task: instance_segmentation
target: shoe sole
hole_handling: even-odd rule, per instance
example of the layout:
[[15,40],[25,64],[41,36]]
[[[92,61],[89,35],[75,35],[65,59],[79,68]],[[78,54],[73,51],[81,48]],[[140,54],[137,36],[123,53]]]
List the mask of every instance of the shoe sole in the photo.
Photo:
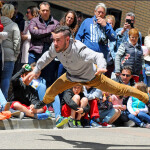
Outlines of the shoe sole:
[[58,124],[55,126],[58,128],[62,126],[63,126],[63,125],[68,123],[68,118],[66,118],[63,120]]

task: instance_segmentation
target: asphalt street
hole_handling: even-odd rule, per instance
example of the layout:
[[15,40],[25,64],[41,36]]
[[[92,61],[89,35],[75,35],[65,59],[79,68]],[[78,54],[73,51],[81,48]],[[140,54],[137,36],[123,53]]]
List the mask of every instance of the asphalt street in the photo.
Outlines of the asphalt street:
[[87,128],[81,129],[73,129],[69,128],[63,129],[28,129],[8,130],[1,130],[0,133],[1,142],[0,143],[0,149],[150,149],[150,129],[142,128],[120,127],[116,127],[118,128],[95,128],[85,129]]

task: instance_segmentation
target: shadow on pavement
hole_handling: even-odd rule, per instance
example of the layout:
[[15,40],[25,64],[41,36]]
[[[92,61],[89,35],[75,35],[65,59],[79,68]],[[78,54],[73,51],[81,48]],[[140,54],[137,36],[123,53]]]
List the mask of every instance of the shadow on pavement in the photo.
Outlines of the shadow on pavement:
[[[44,136],[50,136],[56,141],[58,141],[66,143],[73,145],[73,148],[80,148],[84,149],[82,148],[95,149],[106,149],[110,147],[119,147],[117,148],[122,147],[127,148],[132,147],[130,148],[135,147],[142,147],[142,149],[149,147],[150,147],[150,145],[121,145],[105,144],[90,142],[77,141],[71,140],[67,140],[65,139],[61,136],[50,135],[42,134]],[[47,141],[45,140],[50,141],[52,140],[48,139],[38,139],[36,140],[40,140]]]

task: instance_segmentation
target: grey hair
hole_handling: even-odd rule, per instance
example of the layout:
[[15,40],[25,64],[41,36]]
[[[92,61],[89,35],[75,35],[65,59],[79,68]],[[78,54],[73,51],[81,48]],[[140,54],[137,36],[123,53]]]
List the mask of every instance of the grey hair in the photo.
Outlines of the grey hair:
[[126,12],[126,17],[129,16],[130,16],[134,17],[135,20],[135,15],[133,12],[128,12],[127,14]]
[[48,5],[50,9],[50,4],[47,2],[43,2],[39,4],[39,9],[41,6],[42,5]]
[[105,10],[105,14],[107,12],[107,8],[105,4],[103,3],[98,3],[95,8],[95,10],[96,12],[99,7],[103,7]]

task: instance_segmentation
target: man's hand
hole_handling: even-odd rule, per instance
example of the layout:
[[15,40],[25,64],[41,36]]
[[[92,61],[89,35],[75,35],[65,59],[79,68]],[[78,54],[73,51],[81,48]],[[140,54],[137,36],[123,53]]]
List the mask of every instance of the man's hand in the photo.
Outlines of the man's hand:
[[35,27],[33,28],[37,30],[39,28]]
[[79,107],[81,108],[76,108],[79,109],[75,112],[82,114],[80,113],[83,113],[83,108]]
[[96,71],[95,75],[101,75],[99,74],[103,73],[107,72],[107,69],[101,69],[97,68],[97,73]]
[[131,25],[126,22],[124,25],[123,30],[122,28],[121,34],[123,34],[126,30],[131,28]]
[[37,74],[32,71],[33,72],[31,72],[26,76],[25,77],[23,82],[27,82],[27,83],[31,82],[34,78],[38,78],[39,77],[39,73]]
[[104,18],[98,17],[97,19],[97,23],[101,25],[103,27],[107,26],[106,25],[106,20]]

